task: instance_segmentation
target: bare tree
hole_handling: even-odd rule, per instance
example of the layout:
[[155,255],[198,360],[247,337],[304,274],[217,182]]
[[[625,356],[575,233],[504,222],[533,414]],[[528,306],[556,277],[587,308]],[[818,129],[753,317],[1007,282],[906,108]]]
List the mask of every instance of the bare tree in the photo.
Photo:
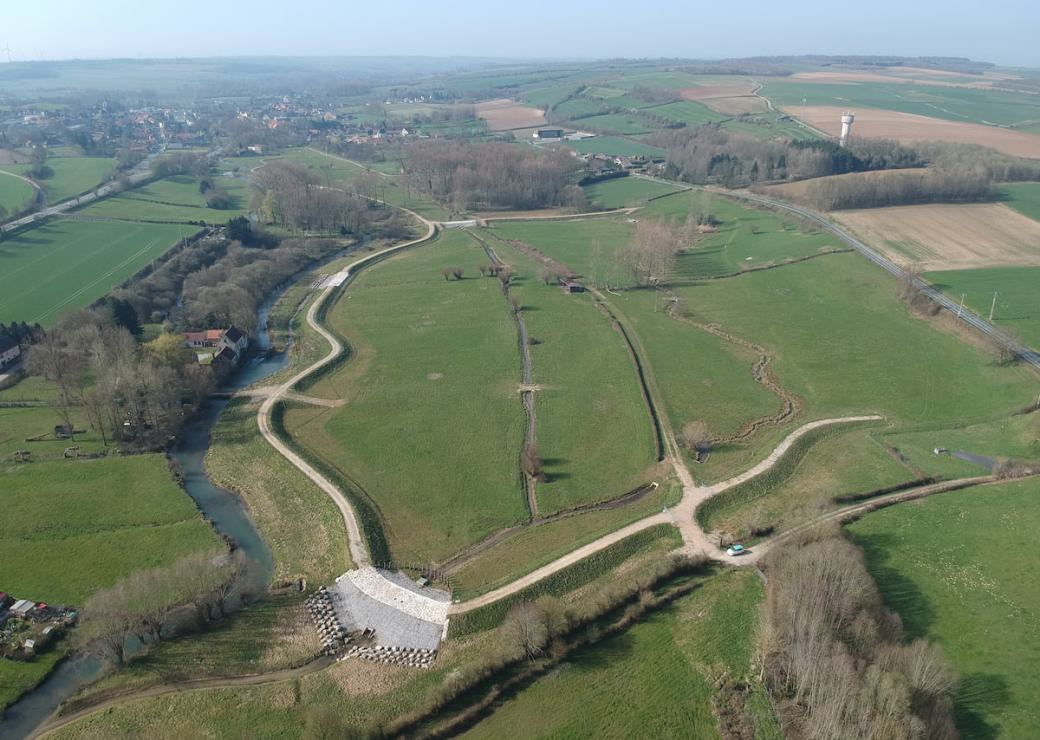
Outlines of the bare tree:
[[519,652],[529,659],[537,658],[543,654],[548,643],[549,634],[547,617],[544,611],[537,604],[530,602],[524,602],[513,607],[506,616],[501,629],[506,642],[506,647]]
[[695,420],[685,423],[679,436],[679,442],[690,453],[699,458],[702,453],[710,450],[711,438],[710,433],[706,424],[703,421]]
[[536,445],[527,442],[523,449],[521,457],[521,463],[523,470],[527,475],[536,480],[542,480],[544,477],[543,462],[538,452]]

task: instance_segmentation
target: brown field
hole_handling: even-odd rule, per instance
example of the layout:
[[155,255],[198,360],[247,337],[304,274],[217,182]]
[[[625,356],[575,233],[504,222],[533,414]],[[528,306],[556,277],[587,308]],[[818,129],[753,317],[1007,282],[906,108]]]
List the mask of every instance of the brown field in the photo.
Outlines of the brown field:
[[493,131],[502,131],[536,127],[545,125],[544,111],[531,107],[518,104],[508,99],[497,99],[480,103],[475,106],[478,115],[486,121],[489,129]]
[[0,165],[9,164],[18,164],[30,161],[28,157],[17,152],[7,149],[0,149]]
[[[904,142],[931,140],[983,145],[1011,155],[1034,158],[1040,158],[1040,137],[1016,131],[978,124],[942,120],[918,115],[878,109],[863,109],[855,111],[856,117],[852,135],[870,138],[889,138]],[[837,136],[840,130],[840,118],[843,108],[830,106],[791,106],[784,108],[786,112],[833,136]]]
[[916,264],[924,271],[965,269],[1000,266],[1040,266],[1040,224],[1002,204],[943,204],[933,205],[904,206],[839,212],[831,215],[891,259],[901,265]]
[[764,112],[768,109],[765,100],[756,96],[734,96],[736,97],[714,98],[705,99],[701,101],[705,106],[725,115],[735,116],[747,113],[759,113]]
[[[851,70],[804,72],[793,74],[790,79],[810,81],[838,83],[845,82],[877,82],[901,84],[914,84],[947,87],[989,88],[1002,80],[1017,79],[1016,76],[997,73],[987,73],[983,75],[973,75],[942,70],[931,70],[908,67],[890,67],[885,71],[871,72]],[[950,77],[961,78],[956,80],[943,79]]]
[[688,100],[702,101],[707,99],[746,96],[751,95],[756,86],[749,82],[741,85],[708,85],[678,90],[681,97]]

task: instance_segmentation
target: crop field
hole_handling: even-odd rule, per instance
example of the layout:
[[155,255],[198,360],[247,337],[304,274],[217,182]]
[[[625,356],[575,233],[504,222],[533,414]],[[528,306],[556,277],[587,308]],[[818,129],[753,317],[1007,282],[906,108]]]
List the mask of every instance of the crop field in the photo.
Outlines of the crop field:
[[[934,140],[986,146],[1014,156],[1040,158],[1040,136],[1004,128],[959,120],[945,120],[934,113],[922,115],[890,110],[857,109],[853,131],[854,135],[873,138],[889,138],[905,143]],[[783,110],[832,136],[837,136],[840,130],[840,115],[851,106],[814,106],[786,105]]]
[[161,180],[91,204],[77,212],[85,216],[146,221],[173,221],[191,223],[221,224],[246,212],[249,206],[251,191],[247,181],[242,179],[221,177],[211,178],[214,186],[226,191],[232,199],[232,206],[226,209],[208,208],[204,197],[199,191],[199,184],[195,178],[179,176]]
[[[446,557],[497,529],[522,521],[527,511],[519,480],[518,459],[525,424],[518,394],[521,376],[516,329],[496,281],[474,277],[487,256],[466,233],[450,232],[435,243],[393,258],[363,272],[329,312],[329,324],[349,341],[355,353],[349,362],[317,383],[311,392],[345,398],[346,405],[332,410],[293,409],[286,413],[286,429],[302,444],[360,484],[380,508],[395,558],[416,563]],[[446,281],[440,274],[442,267],[463,266],[466,279]]]
[[492,131],[501,131],[540,126],[546,123],[543,110],[519,104],[507,99],[498,99],[477,104],[476,109],[478,116],[486,121],[488,128]]
[[[896,84],[868,81],[838,84],[807,80],[772,79],[764,82],[762,94],[771,99],[776,106],[787,109],[805,104],[810,107],[828,107],[832,109],[854,110],[857,114],[854,130],[860,126],[860,113],[866,114],[868,109],[883,109],[894,112],[951,121],[1014,127],[1025,122],[1034,122],[1040,118],[1040,103],[1034,95],[996,90],[963,88],[935,85]],[[993,134],[1000,134],[1000,129],[988,125]]]
[[[46,164],[54,173],[50,176],[39,181],[47,196],[49,204],[53,205],[88,191],[102,183],[115,166],[114,158],[99,157],[62,156],[47,159]],[[31,165],[3,165],[2,169],[24,175],[31,169]]]
[[178,240],[192,232],[189,228],[173,225],[91,222],[58,219],[6,239],[0,247],[0,322],[15,320],[52,325],[62,313],[88,305],[164,253]]
[[955,697],[955,717],[963,737],[1031,738],[1040,722],[1036,699],[1040,691],[1040,677],[1034,669],[1040,657],[1040,637],[1035,619],[1040,607],[1036,568],[1017,566],[1035,561],[1035,533],[1040,525],[1040,484],[1035,479],[952,492],[872,513],[847,528],[855,540],[865,550],[868,566],[877,581],[888,606],[899,613],[909,638],[926,637],[939,643],[961,678]]
[[614,499],[650,480],[656,452],[651,418],[640,392],[636,370],[620,332],[615,330],[606,316],[598,310],[589,294],[565,294],[557,285],[546,285],[538,279],[535,264],[501,243],[495,244],[500,257],[517,270],[517,285],[512,291],[521,301],[529,335],[538,342],[530,348],[534,383],[542,388],[535,395],[538,448],[548,480],[536,486],[540,514],[546,515],[579,505]]
[[670,193],[677,192],[677,187],[666,184],[650,181],[630,176],[594,183],[583,188],[590,203],[605,209],[611,209],[644,204],[648,199],[662,196]]
[[1000,191],[1005,203],[1011,208],[1035,220],[1040,222],[1040,183],[1009,183],[1001,186]]
[[958,302],[963,295],[965,305],[987,319],[996,293],[993,323],[1008,330],[1031,347],[1040,349],[1040,267],[995,267],[978,269],[930,272],[924,274],[925,279]]
[[904,265],[915,264],[924,271],[959,270],[986,267],[1019,266],[1040,266],[1040,223],[1002,204],[931,204],[844,211],[835,214],[835,218],[850,228],[868,243],[881,249],[893,260]]
[[685,100],[655,106],[647,110],[648,113],[692,126],[724,120],[726,116],[720,114],[697,102]]
[[639,142],[612,136],[597,136],[591,138],[566,142],[567,147],[581,153],[599,153],[614,156],[646,156],[650,157],[661,156],[666,152],[662,149]]
[[509,735],[512,728],[523,727],[526,735],[541,737],[599,737],[620,738],[641,736],[719,738],[712,706],[715,678],[722,672],[751,683],[748,701],[756,738],[781,738],[760,684],[753,678],[752,657],[759,602],[763,600],[763,587],[751,571],[734,571],[706,581],[701,587],[663,611],[618,636],[588,648],[571,657],[566,664],[499,705],[491,715],[462,736],[466,738],[495,738]]
[[0,220],[4,220],[21,210],[32,201],[35,190],[23,180],[0,171],[0,207],[5,210],[7,215]]

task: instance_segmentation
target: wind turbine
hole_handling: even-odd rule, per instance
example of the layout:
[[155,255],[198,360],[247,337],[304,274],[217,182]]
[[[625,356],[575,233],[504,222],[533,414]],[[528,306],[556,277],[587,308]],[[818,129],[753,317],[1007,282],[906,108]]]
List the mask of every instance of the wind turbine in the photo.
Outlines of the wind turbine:
[[11,50],[9,46],[6,42],[5,46],[0,52],[5,53],[7,58],[7,63],[12,63]]

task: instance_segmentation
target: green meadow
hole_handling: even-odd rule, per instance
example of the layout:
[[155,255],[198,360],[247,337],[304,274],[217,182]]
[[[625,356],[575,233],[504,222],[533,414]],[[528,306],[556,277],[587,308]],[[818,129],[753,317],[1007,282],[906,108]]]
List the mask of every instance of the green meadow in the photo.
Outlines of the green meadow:
[[[49,205],[53,205],[91,190],[103,182],[115,167],[115,159],[106,157],[64,156],[54,156],[46,159],[46,165],[53,173],[49,176],[38,181],[47,195]],[[31,165],[3,165],[0,169],[28,176]]]
[[967,270],[930,272],[924,275],[925,279],[956,301],[960,301],[963,295],[965,306],[987,319],[996,293],[996,303],[993,314],[993,323],[1010,332],[1033,349],[1040,350],[1040,267],[1015,266],[982,268]]
[[1026,564],[1035,562],[1035,533],[1040,525],[1040,484],[1033,479],[948,493],[875,512],[847,527],[856,542],[864,549],[869,569],[877,581],[888,607],[899,613],[909,639],[924,637],[939,643],[961,678],[955,694],[955,718],[963,737],[1032,738],[1040,721],[1036,698],[1040,691],[1040,677],[1034,669],[1040,659],[1040,626],[1037,621],[1040,602],[1036,569]]
[[35,192],[31,185],[19,178],[0,171],[0,207],[6,211],[6,215],[1,220],[5,220],[23,209],[27,204],[31,203]]
[[85,216],[146,221],[169,221],[191,223],[221,224],[248,211],[252,193],[248,182],[244,179],[220,177],[209,178],[214,186],[227,192],[231,198],[231,206],[226,209],[209,208],[199,188],[199,179],[185,176],[176,176],[151,183],[89,205],[77,212]]
[[1002,185],[999,189],[1003,201],[1010,207],[1031,218],[1040,221],[1040,183],[1009,183]]
[[[518,460],[524,431],[524,418],[518,392],[521,376],[516,327],[496,280],[479,278],[476,268],[488,258],[466,233],[448,232],[435,242],[387,260],[363,271],[329,311],[329,324],[351,344],[351,360],[319,381],[309,392],[346,400],[345,406],[333,409],[291,408],[285,415],[286,430],[301,444],[364,488],[378,507],[395,557],[408,563],[444,558],[500,528],[524,520],[527,509],[519,478]],[[444,280],[441,269],[461,265],[466,274],[463,280]]]
[[649,199],[677,192],[677,187],[630,176],[597,182],[583,187],[590,204],[606,209],[643,205]]

